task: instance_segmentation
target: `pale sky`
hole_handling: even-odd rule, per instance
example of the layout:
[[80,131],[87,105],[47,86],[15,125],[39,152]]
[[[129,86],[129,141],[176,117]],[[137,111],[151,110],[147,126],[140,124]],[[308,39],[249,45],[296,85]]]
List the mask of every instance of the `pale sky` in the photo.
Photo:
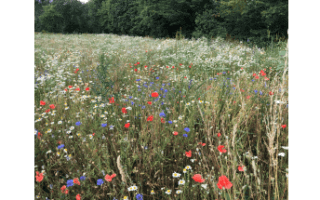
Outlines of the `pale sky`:
[[81,2],[86,3],[90,0],[79,0]]

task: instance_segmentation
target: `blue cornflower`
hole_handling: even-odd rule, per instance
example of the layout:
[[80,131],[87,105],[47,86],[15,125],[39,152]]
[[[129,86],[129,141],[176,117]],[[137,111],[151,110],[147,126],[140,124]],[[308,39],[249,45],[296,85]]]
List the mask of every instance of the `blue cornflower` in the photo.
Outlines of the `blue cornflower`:
[[161,105],[164,105],[164,102],[161,102]]
[[165,96],[167,95],[163,95],[163,98],[167,97]]
[[97,185],[102,185],[104,183],[103,179],[98,179],[97,181]]
[[263,95],[262,91],[260,91],[260,95]]
[[143,195],[139,193],[139,194],[136,195],[136,199],[139,200],[143,200]]
[[166,84],[169,86],[170,86],[170,83]]
[[259,91],[255,90],[254,90],[255,94]]
[[49,185],[50,189],[53,189],[53,184],[51,184]]
[[140,81],[142,79],[136,79],[136,81]]
[[252,79],[252,83],[253,82],[256,80]]
[[187,132],[188,132],[191,130],[187,127],[183,129]]
[[230,78],[227,78],[228,81]]
[[141,91],[141,89],[138,89],[138,91]]
[[140,107],[143,109],[145,109],[145,106]]
[[211,77],[209,80],[213,80]]
[[247,43],[248,42],[251,40],[247,39]]
[[217,78],[214,78],[215,81]]
[[154,82],[150,82],[151,85],[155,83]]
[[81,124],[81,122],[79,121],[75,123],[75,125],[80,126]]
[[233,87],[234,90],[237,88]]
[[107,123],[102,123],[101,125],[102,127],[106,127],[107,125]]
[[172,121],[168,121],[169,124],[172,124]]
[[188,137],[188,135],[187,134],[183,134],[183,137]]
[[163,89],[164,88],[160,88],[161,92]]
[[66,145],[62,144],[58,146],[58,150],[59,149],[65,148],[63,147]]
[[71,180],[67,180],[67,187],[73,186],[74,184],[72,178]]
[[131,105],[134,105],[134,102],[131,102]]
[[160,77],[156,77],[157,81],[159,78]]
[[166,93],[169,91],[166,89],[163,91]]
[[82,181],[83,181],[87,178],[85,176],[81,176],[80,179]]
[[164,82],[162,85],[163,86],[165,86]]
[[166,117],[165,113],[163,111],[158,115],[161,117]]
[[226,72],[223,72],[223,74],[226,74]]

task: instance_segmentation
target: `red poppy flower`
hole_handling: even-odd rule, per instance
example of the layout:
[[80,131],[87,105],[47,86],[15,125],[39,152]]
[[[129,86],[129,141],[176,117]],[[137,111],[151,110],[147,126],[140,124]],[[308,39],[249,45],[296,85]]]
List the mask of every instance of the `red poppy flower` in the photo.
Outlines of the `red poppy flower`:
[[80,185],[80,183],[78,178],[74,178],[73,181],[75,184]]
[[67,87],[71,89],[71,88],[74,86],[70,85]]
[[269,92],[269,95],[273,95],[274,93],[273,92]]
[[140,64],[140,62],[137,62],[137,64]]
[[253,73],[253,76],[256,76],[256,73]]
[[188,67],[191,68],[191,66]]
[[109,99],[109,103],[111,104],[115,102],[114,99],[114,97],[110,98]]
[[251,96],[247,96],[246,99],[250,99]]
[[39,140],[42,135],[39,131],[37,137],[38,135],[38,138]]
[[268,80],[270,79],[266,77],[263,79]]
[[179,63],[180,66],[183,66],[181,65],[183,64]]
[[134,66],[137,66],[137,64],[134,64]]
[[178,135],[178,133],[179,132],[175,131],[174,130],[173,135],[177,136],[175,135]]
[[80,194],[77,194],[76,196],[76,200],[81,200],[81,198]]
[[137,72],[137,69],[134,69],[135,72]]
[[283,128],[283,129],[287,127],[287,125],[285,124],[280,126]]
[[243,70],[243,67],[241,67],[241,70]]
[[60,188],[60,189],[62,193],[67,194],[68,194],[68,192],[70,191],[66,190],[66,186],[65,185]]
[[244,92],[244,90],[242,89],[239,90],[242,92]]
[[169,66],[166,66],[166,68],[169,68]]
[[80,91],[80,88],[77,88],[74,90],[79,91]]
[[43,179],[44,178],[43,173],[38,174],[40,173],[37,171],[36,174],[36,180],[37,182],[41,182]]
[[218,146],[218,151],[222,153],[226,153],[227,152],[225,148],[224,150],[225,146],[221,145]]
[[243,166],[238,166],[238,170],[240,171],[244,171]]
[[186,151],[185,154],[187,157],[191,157],[192,155],[192,153],[190,149],[187,153]]
[[147,66],[143,66],[146,68],[147,68]]
[[84,90],[89,91],[91,89],[88,87]]
[[131,123],[126,123],[125,126],[125,128],[129,128],[130,124]]
[[152,105],[152,102],[150,101],[146,102],[150,105]]
[[49,107],[52,109],[56,108],[55,107],[54,103],[53,105],[52,103]]
[[161,123],[165,123],[165,122],[164,118],[161,118]]
[[154,93],[151,93],[151,97],[158,97],[160,95],[156,92],[152,92]]
[[154,119],[153,115],[152,115],[148,117],[147,120],[148,121],[153,121],[153,117]]
[[63,90],[67,91],[66,92],[68,91],[67,88]]
[[176,68],[174,67],[176,66],[172,66],[172,69]]
[[203,183],[205,180],[201,178],[203,177],[199,174],[195,174],[192,178],[195,182]]
[[111,176],[107,174],[105,177],[105,180],[109,182],[113,181],[112,180],[112,178],[116,177],[116,174],[112,174]]
[[217,133],[217,136],[220,137],[221,135],[221,133]]
[[255,76],[255,79],[259,79],[259,76]]
[[205,146],[207,144],[205,143],[199,142],[200,145]]
[[96,134],[94,133],[91,135],[94,136]]
[[126,108],[122,108],[122,113],[127,114],[127,112]]
[[232,187],[232,183],[229,181],[227,177],[223,175],[224,176],[219,177],[219,180],[217,184],[218,188],[221,189],[224,187],[224,188],[229,189]]
[[45,111],[46,113],[50,112],[50,109],[48,109]]
[[43,106],[46,104],[44,101],[40,100],[40,105]]

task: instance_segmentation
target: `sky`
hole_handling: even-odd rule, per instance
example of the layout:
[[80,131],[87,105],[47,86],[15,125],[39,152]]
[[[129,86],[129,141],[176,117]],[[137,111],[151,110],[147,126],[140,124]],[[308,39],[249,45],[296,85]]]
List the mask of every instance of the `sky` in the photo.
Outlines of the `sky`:
[[79,0],[81,2],[86,3],[90,0]]

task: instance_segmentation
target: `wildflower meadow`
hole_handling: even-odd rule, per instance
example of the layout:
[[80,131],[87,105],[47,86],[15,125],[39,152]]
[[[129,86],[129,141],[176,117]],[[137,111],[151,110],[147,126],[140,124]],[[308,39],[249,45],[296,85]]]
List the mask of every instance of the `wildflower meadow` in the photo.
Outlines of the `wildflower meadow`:
[[92,199],[129,200],[174,200],[269,200],[288,199],[288,84],[287,43],[280,41],[265,49],[261,49],[246,41],[242,42],[226,41],[219,37],[208,40],[204,38],[194,39],[158,39],[108,34],[55,34],[35,33],[34,38],[34,56],[35,60],[34,73],[34,115],[34,147],[35,153],[34,187],[36,199],[66,199],[87,200]]

